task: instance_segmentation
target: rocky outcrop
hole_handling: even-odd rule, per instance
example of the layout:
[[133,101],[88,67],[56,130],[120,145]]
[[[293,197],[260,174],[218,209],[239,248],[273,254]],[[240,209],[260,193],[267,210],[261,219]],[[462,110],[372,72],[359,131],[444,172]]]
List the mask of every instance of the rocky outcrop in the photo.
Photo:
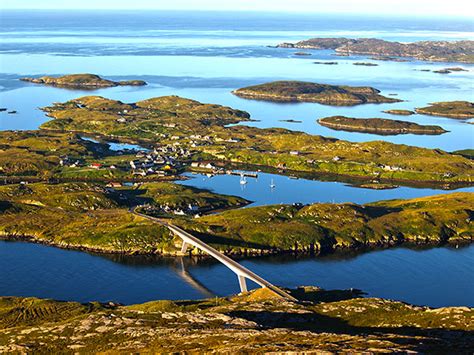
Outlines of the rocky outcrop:
[[398,120],[375,118],[354,118],[342,116],[333,116],[324,118],[318,120],[318,123],[326,127],[336,130],[350,131],[354,132],[373,133],[383,135],[413,134],[430,135],[438,135],[448,132],[439,126],[429,125],[420,125],[416,123]]
[[93,89],[120,86],[143,86],[148,84],[144,81],[140,80],[115,81],[104,79],[97,75],[93,74],[73,74],[59,77],[45,76],[37,78],[32,78],[28,77],[22,78],[20,80],[33,83],[40,84],[62,87],[86,89]]
[[391,110],[386,110],[382,112],[394,115],[400,115],[407,116],[415,114],[415,112],[410,110],[402,109],[389,109]]
[[439,116],[458,119],[467,119],[474,118],[474,104],[470,102],[466,101],[451,101],[447,102],[439,102],[431,103],[430,106],[415,109],[416,113],[435,116]]
[[302,41],[295,43],[283,43],[276,46],[282,48],[292,48],[324,50],[331,49],[342,55],[366,55],[387,58],[390,60],[397,60],[397,57],[409,57],[421,60],[443,62],[455,62],[474,63],[474,41],[467,40],[461,41],[424,41],[409,43],[392,42],[379,39],[369,38],[352,39],[346,38],[314,38]]
[[400,102],[401,100],[390,98],[380,95],[380,91],[371,87],[357,87],[332,85],[298,81],[277,81],[264,84],[252,86],[235,90],[232,93],[240,97],[258,100],[282,102],[312,102],[337,106],[349,106],[367,103],[389,103]]

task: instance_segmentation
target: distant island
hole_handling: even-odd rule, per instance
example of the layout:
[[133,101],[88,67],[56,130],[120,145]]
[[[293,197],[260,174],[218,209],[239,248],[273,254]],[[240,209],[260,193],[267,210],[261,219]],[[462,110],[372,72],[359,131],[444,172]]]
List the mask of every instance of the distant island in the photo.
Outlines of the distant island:
[[382,112],[394,115],[402,115],[407,116],[415,114],[415,112],[410,110],[402,109],[389,109],[391,110],[386,110]]
[[380,95],[380,91],[371,87],[361,87],[345,86],[322,84],[299,81],[277,81],[259,85],[251,86],[235,90],[231,93],[243,98],[268,101],[285,102],[311,102],[337,106],[349,106],[370,103],[389,103],[400,102],[401,100],[387,97]]
[[54,86],[72,88],[78,88],[91,89],[120,86],[143,86],[148,84],[144,81],[140,80],[118,81],[114,81],[101,78],[99,75],[91,74],[72,74],[58,77],[46,76],[35,78],[26,77],[19,80],[37,84],[41,84]]
[[474,41],[467,40],[461,41],[424,41],[409,43],[392,42],[379,39],[370,38],[350,39],[351,38],[314,38],[294,43],[282,43],[276,46],[282,48],[292,48],[307,49],[326,50],[330,49],[334,50],[341,55],[366,55],[380,57],[386,60],[398,60],[397,57],[408,57],[420,60],[442,62],[453,62],[474,63]]
[[474,118],[474,104],[470,102],[466,101],[451,101],[447,102],[439,102],[431,103],[430,106],[415,109],[417,113],[421,114],[445,117],[459,119],[467,119]]
[[332,61],[315,61],[314,64],[327,65],[338,65],[338,62]]
[[448,132],[441,127],[433,125],[420,125],[416,123],[398,120],[378,118],[354,118],[342,116],[333,116],[324,118],[318,120],[318,123],[326,127],[336,130],[350,131],[368,133],[373,133],[383,135],[414,134],[437,135]]
[[433,71],[433,73],[444,74],[449,74],[453,72],[465,72],[469,71],[469,70],[459,67],[448,67],[450,68],[446,68],[438,70]]
[[379,65],[375,63],[365,62],[354,62],[353,65],[360,66],[377,66]]

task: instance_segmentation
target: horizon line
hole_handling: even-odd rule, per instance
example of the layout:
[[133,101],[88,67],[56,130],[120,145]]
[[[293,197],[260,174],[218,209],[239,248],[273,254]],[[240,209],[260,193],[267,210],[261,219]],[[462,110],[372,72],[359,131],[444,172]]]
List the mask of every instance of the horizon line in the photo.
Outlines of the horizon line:
[[472,20],[472,16],[468,15],[453,15],[431,14],[396,14],[383,12],[375,13],[355,13],[345,12],[323,11],[285,10],[270,10],[272,11],[253,9],[229,9],[225,10],[215,9],[176,9],[144,8],[137,8],[133,9],[127,8],[116,8],[112,9],[108,8],[0,8],[0,14],[5,11],[65,11],[69,12],[74,11],[102,11],[119,12],[123,11],[134,12],[151,11],[174,12],[198,12],[202,13],[209,12],[234,13],[251,13],[274,14],[283,14],[287,13],[291,14],[308,15],[327,15],[356,16],[367,17],[380,16],[404,18],[417,18],[421,17],[426,18],[438,18],[461,19]]

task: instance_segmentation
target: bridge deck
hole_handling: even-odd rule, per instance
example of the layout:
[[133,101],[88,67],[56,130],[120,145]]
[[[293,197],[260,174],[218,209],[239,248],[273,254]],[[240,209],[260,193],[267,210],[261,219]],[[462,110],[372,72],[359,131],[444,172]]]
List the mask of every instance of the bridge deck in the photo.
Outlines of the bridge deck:
[[168,228],[172,232],[183,240],[183,247],[182,251],[185,252],[187,245],[191,245],[207,253],[225,265],[235,273],[237,274],[242,293],[243,292],[247,291],[245,280],[245,278],[253,281],[262,287],[266,287],[282,297],[292,301],[296,301],[296,299],[281,289],[277,287],[225,255],[184,230],[174,225],[168,223],[158,218],[150,216],[133,211],[134,214],[160,224]]

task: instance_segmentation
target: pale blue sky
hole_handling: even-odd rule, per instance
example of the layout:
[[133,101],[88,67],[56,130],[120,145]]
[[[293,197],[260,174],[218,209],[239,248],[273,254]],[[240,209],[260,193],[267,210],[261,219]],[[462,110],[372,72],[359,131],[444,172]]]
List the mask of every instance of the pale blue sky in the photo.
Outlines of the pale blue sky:
[[81,0],[77,1],[59,0],[0,0],[0,9],[138,9],[189,10],[218,10],[265,11],[307,12],[330,13],[383,14],[399,15],[440,16],[474,16],[473,0],[334,0],[170,0]]

